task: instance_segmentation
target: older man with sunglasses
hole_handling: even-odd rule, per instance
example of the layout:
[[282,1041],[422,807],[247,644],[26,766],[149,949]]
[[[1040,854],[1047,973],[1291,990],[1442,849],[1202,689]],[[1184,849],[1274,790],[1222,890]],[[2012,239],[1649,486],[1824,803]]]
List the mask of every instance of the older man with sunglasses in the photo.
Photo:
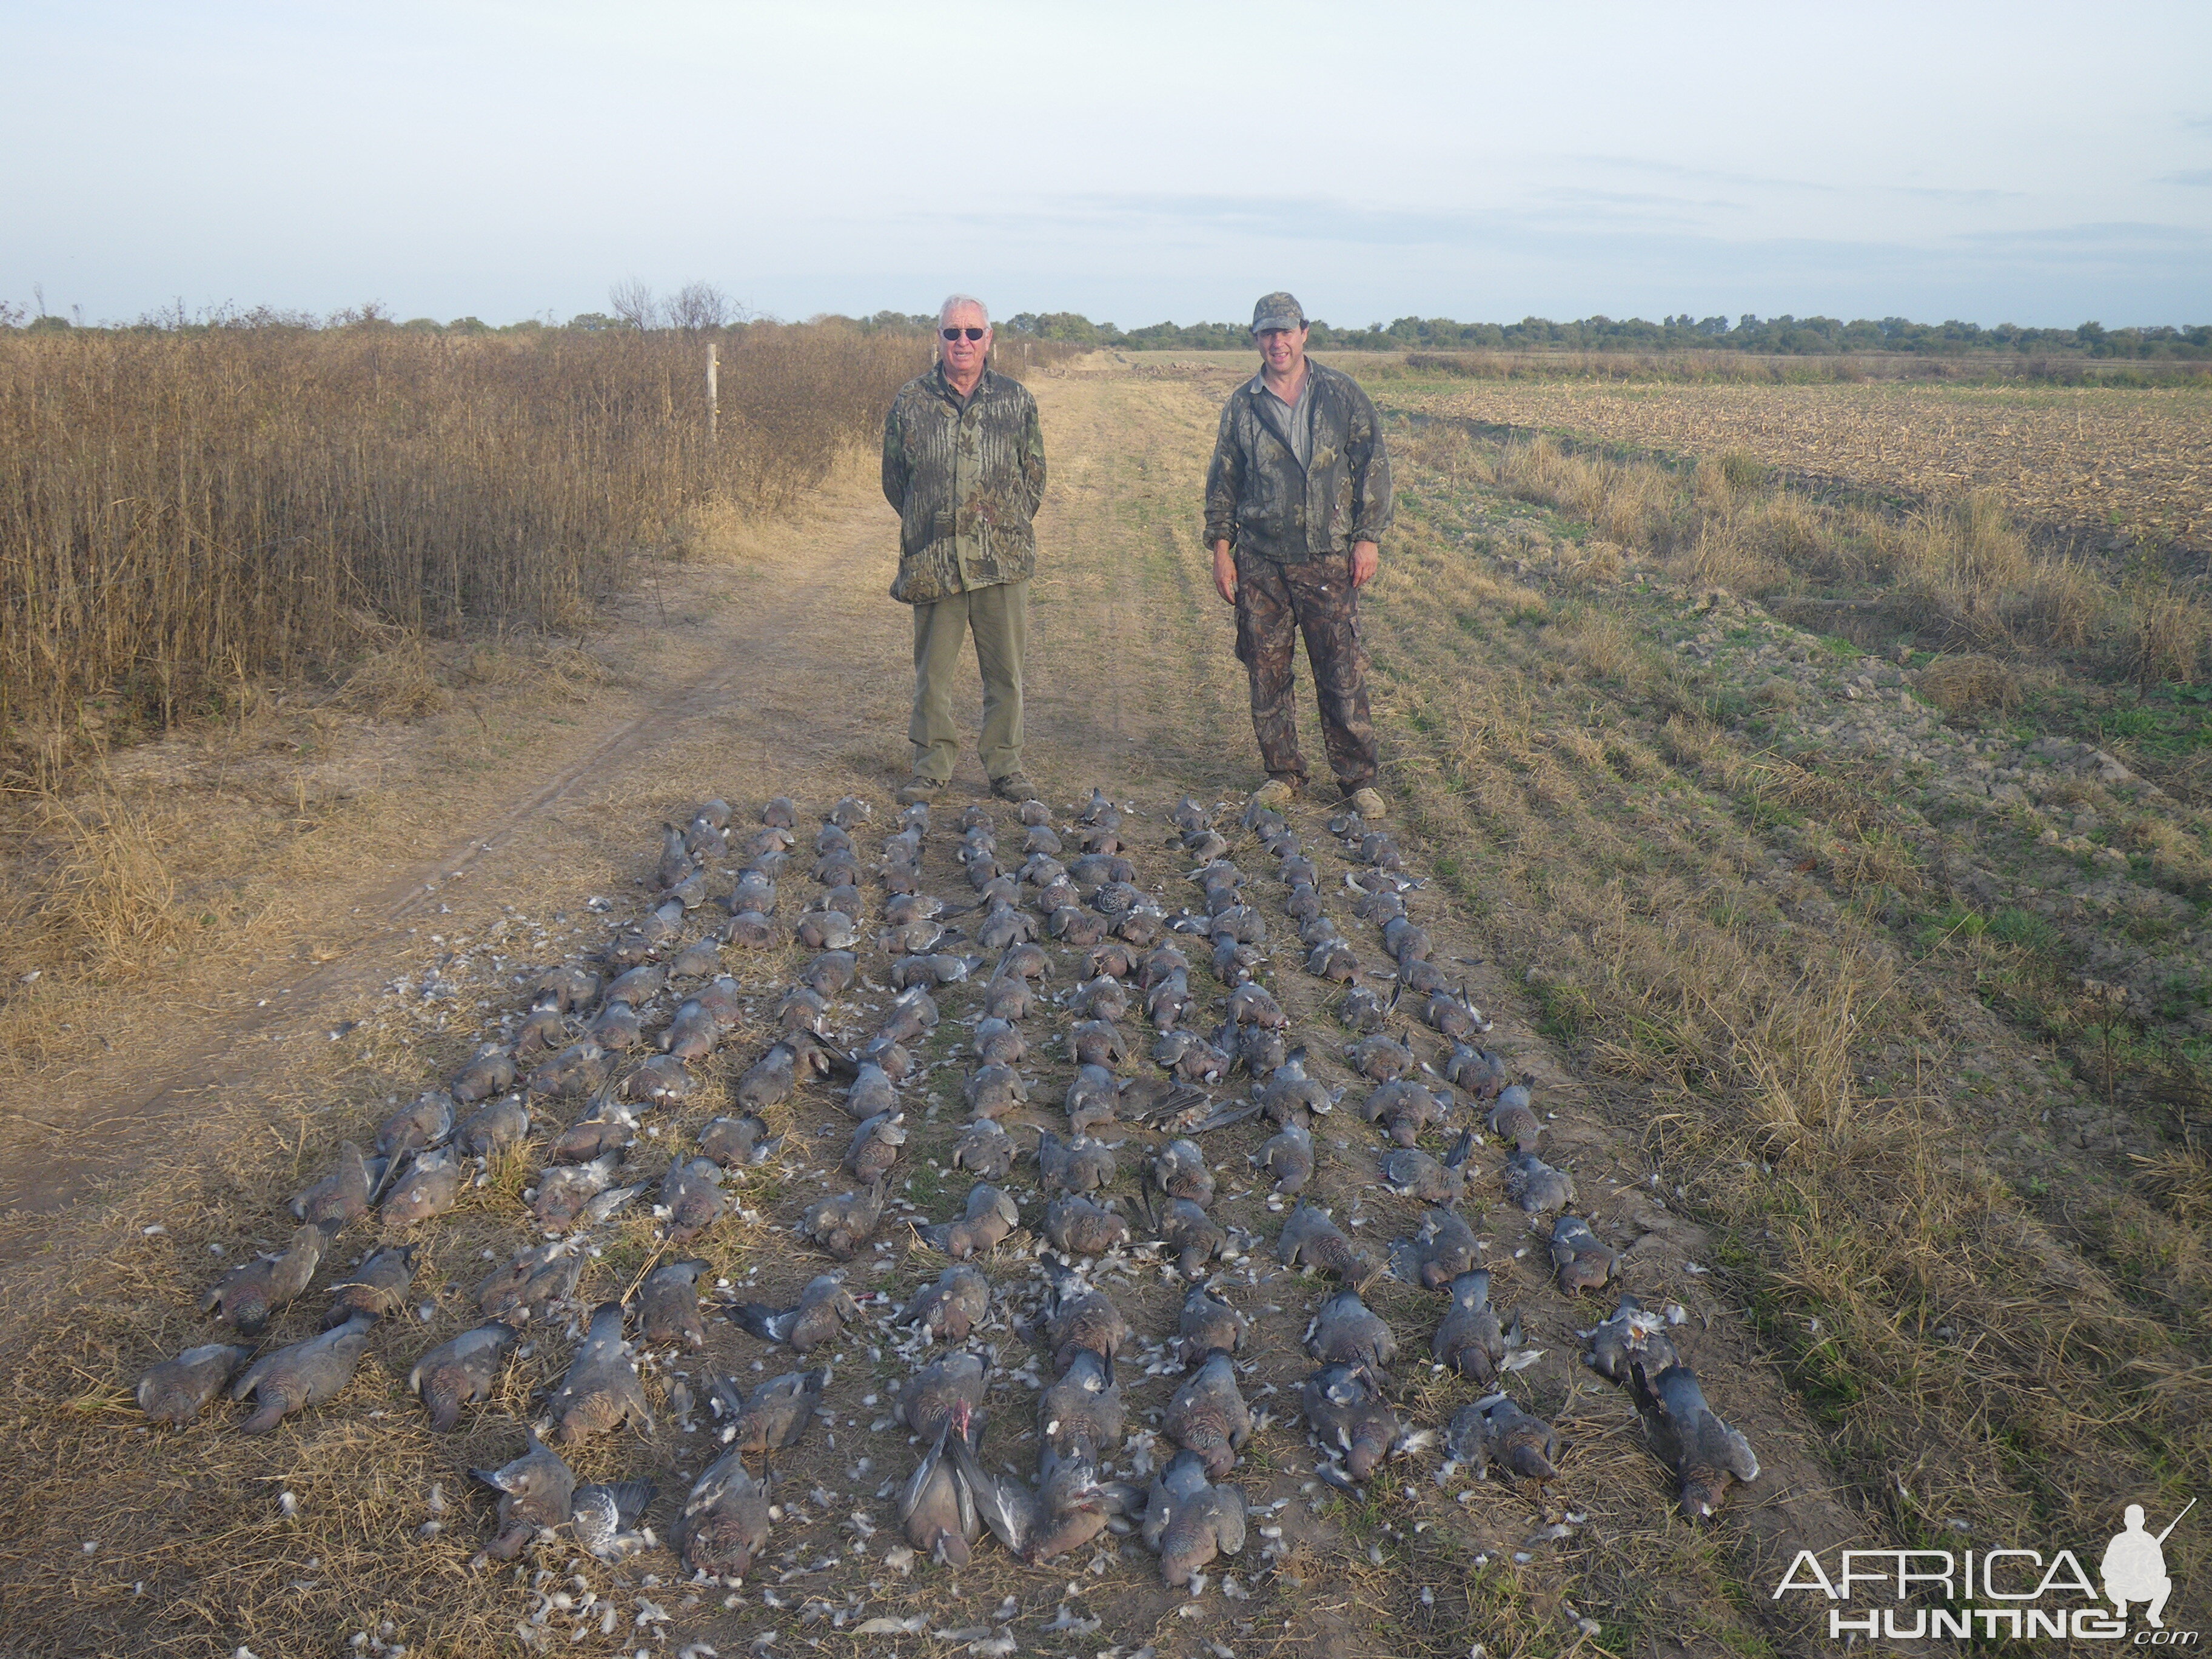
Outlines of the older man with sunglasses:
[[965,639],[972,633],[984,691],[979,756],[995,795],[1018,801],[1033,793],[1022,769],[1023,684],[1029,581],[1036,562],[1032,519],[1045,490],[1046,468],[1037,407],[1025,386],[988,368],[993,331],[982,301],[956,294],[940,306],[937,364],[901,388],[886,420],[882,482],[887,500],[901,514],[901,556],[890,597],[914,606],[916,690],[910,726],[914,775],[897,797],[903,805],[928,801],[944,791],[959,754],[959,738],[951,714],[952,683]]

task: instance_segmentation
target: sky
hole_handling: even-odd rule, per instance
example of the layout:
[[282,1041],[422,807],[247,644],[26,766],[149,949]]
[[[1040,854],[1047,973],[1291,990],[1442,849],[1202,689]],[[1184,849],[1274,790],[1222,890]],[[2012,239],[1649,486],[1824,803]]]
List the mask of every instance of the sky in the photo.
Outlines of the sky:
[[606,307],[611,283],[709,282],[765,315],[930,311],[951,289],[981,294],[995,312],[1073,311],[1123,325],[1247,319],[1259,293],[1285,287],[1330,322],[1785,313],[2058,325],[2212,322],[2212,4],[1968,4],[1242,3],[702,3],[702,0],[334,4],[0,3],[0,301],[98,321],[230,305],[326,312],[375,301],[399,318],[559,319]]

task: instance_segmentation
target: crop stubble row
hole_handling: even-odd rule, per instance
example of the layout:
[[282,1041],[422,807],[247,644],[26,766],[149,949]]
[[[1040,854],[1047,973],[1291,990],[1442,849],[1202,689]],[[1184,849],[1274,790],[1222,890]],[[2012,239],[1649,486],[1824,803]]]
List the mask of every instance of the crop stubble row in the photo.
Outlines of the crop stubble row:
[[2115,526],[2197,549],[2212,545],[2212,397],[2194,389],[2153,391],[1863,385],[1601,386],[1519,382],[1481,385],[1427,399],[1390,398],[1483,422],[1571,431],[1613,441],[1692,454],[1741,450],[1771,465],[1840,477],[1865,487],[1941,499],[1984,489],[1996,491],[2016,517],[2076,526]]

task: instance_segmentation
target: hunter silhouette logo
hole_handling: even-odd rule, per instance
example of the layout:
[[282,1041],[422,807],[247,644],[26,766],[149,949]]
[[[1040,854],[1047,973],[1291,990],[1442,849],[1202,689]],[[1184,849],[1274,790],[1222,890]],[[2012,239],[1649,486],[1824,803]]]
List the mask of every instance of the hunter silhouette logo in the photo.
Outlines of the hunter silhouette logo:
[[2112,1602],[2120,1619],[2126,1620],[2130,1602],[2147,1601],[2146,1618],[2152,1628],[2163,1629],[2162,1612],[2172,1590],[2172,1581],[2166,1573],[2161,1546],[2197,1500],[2193,1498],[2165,1529],[2154,1537],[2144,1531],[2145,1512],[2142,1505],[2129,1504],[2124,1514],[2124,1530],[2112,1538],[2101,1560],[2100,1571],[2106,1599]]

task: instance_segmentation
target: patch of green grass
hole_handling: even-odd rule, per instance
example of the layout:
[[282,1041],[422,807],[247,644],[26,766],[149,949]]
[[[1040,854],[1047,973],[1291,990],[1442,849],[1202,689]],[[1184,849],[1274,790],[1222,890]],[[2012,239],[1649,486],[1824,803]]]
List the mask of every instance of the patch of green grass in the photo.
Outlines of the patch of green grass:
[[2016,907],[2004,907],[1989,920],[1988,934],[1996,940],[2036,952],[2055,956],[2060,953],[2063,939],[2058,929],[2045,919],[2031,911]]

